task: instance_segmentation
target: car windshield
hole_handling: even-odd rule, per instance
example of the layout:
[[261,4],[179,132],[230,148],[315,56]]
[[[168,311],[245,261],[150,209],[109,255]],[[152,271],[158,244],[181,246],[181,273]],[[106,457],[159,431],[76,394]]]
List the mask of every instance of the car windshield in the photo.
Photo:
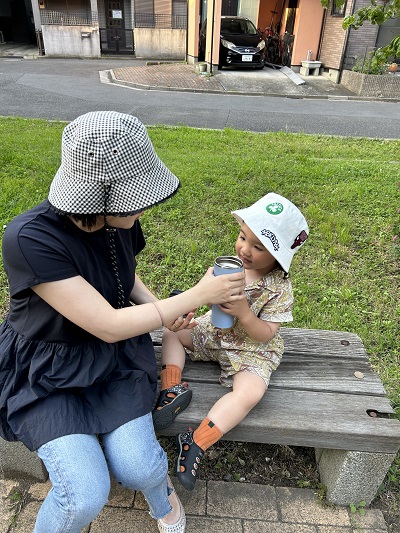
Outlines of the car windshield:
[[228,34],[243,34],[256,35],[257,31],[254,25],[250,20],[242,19],[221,19],[221,33]]

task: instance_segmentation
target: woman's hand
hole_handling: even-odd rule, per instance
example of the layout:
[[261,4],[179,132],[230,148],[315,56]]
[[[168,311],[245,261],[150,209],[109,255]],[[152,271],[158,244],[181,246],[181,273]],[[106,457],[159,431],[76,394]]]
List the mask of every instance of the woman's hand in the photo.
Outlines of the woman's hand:
[[175,332],[185,329],[191,329],[195,327],[198,323],[194,320],[193,319],[195,312],[191,310],[185,317],[181,316],[172,322],[165,324],[165,327],[170,330],[170,331]]
[[194,288],[200,291],[202,301],[200,305],[209,304],[221,304],[245,299],[243,290],[245,285],[245,272],[240,272],[232,274],[226,274],[218,276],[213,276],[213,269],[211,266],[203,277]]

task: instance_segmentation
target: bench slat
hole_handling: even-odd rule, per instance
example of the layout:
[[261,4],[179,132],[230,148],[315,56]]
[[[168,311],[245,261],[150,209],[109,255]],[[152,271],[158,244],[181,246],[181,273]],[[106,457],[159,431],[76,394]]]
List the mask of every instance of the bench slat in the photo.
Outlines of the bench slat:
[[338,331],[318,330],[294,328],[281,328],[281,333],[284,340],[285,348],[285,353],[306,354],[317,356],[328,355],[329,357],[358,358],[362,359],[367,358],[367,353],[359,336],[353,333]]
[[[330,357],[357,358],[363,359],[367,358],[367,353],[359,336],[353,333],[338,331],[320,330],[293,328],[286,328],[282,327],[280,331],[284,341],[286,354],[293,353],[299,355],[308,354],[311,356],[319,357],[326,355]],[[161,338],[162,334],[161,330],[157,330],[151,333],[154,345],[161,344]]]
[[[385,398],[327,393],[323,394],[309,391],[295,391],[274,389],[268,392],[261,401],[240,424],[223,437],[228,440],[315,447],[322,448],[387,453],[396,453],[400,447],[400,423],[397,419],[379,418],[372,418],[367,413],[368,408],[384,414],[394,412],[389,401]],[[177,417],[174,424],[159,434],[172,435],[198,425],[218,398],[228,391],[217,385],[192,383],[193,398],[189,407]]]
[[[385,396],[385,390],[378,376],[371,367],[368,361],[335,359],[326,357],[318,358],[310,358],[306,356],[292,356],[285,353],[281,363],[276,372],[272,373],[269,389],[276,388],[285,388],[326,392],[339,392],[351,394],[366,394],[380,396]],[[218,363],[193,362],[187,357],[182,379],[191,383],[195,382],[218,383],[220,372]],[[160,346],[155,348],[158,369],[161,365]],[[364,373],[364,377],[360,380],[353,375],[356,371]]]

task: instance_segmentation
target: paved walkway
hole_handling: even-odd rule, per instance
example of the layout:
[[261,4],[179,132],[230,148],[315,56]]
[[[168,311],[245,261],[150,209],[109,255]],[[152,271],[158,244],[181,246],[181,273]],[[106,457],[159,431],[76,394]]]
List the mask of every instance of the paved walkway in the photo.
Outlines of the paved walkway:
[[[373,508],[367,509],[365,515],[353,514],[346,508],[324,507],[318,499],[315,491],[308,489],[284,488],[234,482],[212,481],[206,482],[199,480],[193,492],[188,494],[175,479],[175,486],[188,515],[186,533],[376,533],[387,533],[387,528],[381,511]],[[92,524],[83,531],[87,533],[154,533],[158,531],[156,523],[148,514],[147,506],[141,494],[132,492],[113,484],[109,502]],[[0,533],[32,533],[36,515],[41,503],[51,486],[49,482],[32,484],[25,493],[18,486],[18,482],[11,480],[0,480]],[[11,499],[8,495],[19,491],[20,497]],[[21,504],[22,508],[14,522],[13,516]],[[53,533],[50,526],[48,533]]]
[[361,98],[338,84],[334,83],[323,76],[296,76],[297,80],[305,83],[298,85],[278,68],[266,67],[262,70],[244,69],[225,69],[218,71],[212,76],[198,72],[194,65],[189,65],[182,63],[164,63],[148,62],[144,65],[132,66],[127,61],[127,66],[107,71],[109,82],[148,90],[152,89],[173,90],[189,92],[199,92],[272,96],[285,96],[295,98],[319,98],[342,99]]

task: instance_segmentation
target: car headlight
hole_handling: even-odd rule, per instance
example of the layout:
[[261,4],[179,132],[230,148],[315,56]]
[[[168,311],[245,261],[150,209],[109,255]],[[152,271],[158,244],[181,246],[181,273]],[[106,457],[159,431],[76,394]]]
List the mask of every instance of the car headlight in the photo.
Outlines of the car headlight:
[[234,50],[236,47],[233,43],[224,39],[221,39],[221,44],[225,47],[231,50]]
[[265,48],[265,42],[266,41],[262,40],[258,43],[257,47],[260,51],[261,50]]

